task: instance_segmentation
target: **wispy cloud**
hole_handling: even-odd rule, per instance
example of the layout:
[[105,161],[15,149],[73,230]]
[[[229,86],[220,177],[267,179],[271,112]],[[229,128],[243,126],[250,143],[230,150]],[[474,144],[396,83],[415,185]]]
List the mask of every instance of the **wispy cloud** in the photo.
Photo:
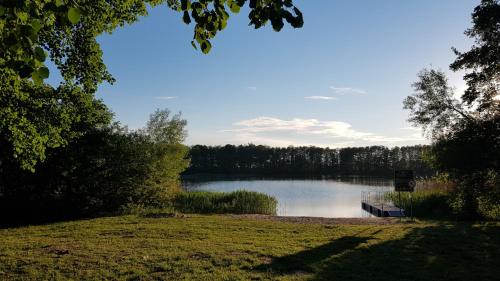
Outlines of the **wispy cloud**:
[[348,87],[340,87],[330,86],[329,88],[338,94],[367,94],[366,90],[354,88]]
[[285,120],[277,118],[264,116],[251,119],[243,120],[232,124],[235,128],[222,131],[228,133],[233,133],[237,142],[246,143],[250,142],[255,143],[273,145],[311,145],[337,147],[348,146],[379,145],[400,145],[425,142],[424,138],[415,134],[396,136],[386,136],[373,133],[360,131],[353,128],[351,124],[340,121],[323,121],[316,119],[310,119],[294,118],[290,120]]
[[421,129],[417,127],[403,127],[401,128],[400,129],[400,130],[415,131],[421,131]]
[[176,96],[158,96],[156,97],[155,98],[155,99],[164,100],[169,100],[179,98]]
[[256,91],[257,89],[257,87],[255,86],[248,86],[247,89],[252,91]]
[[418,138],[422,138],[424,135],[424,131],[422,128],[418,127],[413,127],[407,126],[409,127],[403,127],[399,129],[405,131],[410,132],[410,137]]
[[334,100],[338,99],[336,97],[328,96],[308,96],[304,97],[305,99],[320,100]]

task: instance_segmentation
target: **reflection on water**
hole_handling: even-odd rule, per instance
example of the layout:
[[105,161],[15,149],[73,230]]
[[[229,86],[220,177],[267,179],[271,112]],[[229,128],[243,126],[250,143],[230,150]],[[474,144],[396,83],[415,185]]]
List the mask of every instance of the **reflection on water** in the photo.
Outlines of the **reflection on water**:
[[258,179],[233,180],[189,181],[184,181],[183,185],[188,190],[228,191],[241,190],[241,189],[262,192],[275,197],[278,201],[278,215],[289,216],[343,217],[359,217],[366,216],[361,208],[361,191],[379,191],[392,190],[392,181],[384,179],[352,178],[334,179],[322,178],[324,179],[311,179],[303,180],[293,179],[280,180]]

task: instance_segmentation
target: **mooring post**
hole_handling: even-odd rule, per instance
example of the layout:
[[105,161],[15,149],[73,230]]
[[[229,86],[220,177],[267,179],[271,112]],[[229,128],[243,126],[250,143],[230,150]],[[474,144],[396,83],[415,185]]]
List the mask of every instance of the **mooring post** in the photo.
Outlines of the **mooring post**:
[[410,199],[410,212],[411,220],[413,223],[413,207],[412,198],[412,194],[410,191],[409,195]]
[[384,204],[385,200],[384,195],[382,192],[379,192],[380,199],[382,212],[382,217],[386,216],[384,214]]
[[399,202],[400,216],[400,223],[402,220],[402,209],[401,205],[402,207],[401,197],[401,193],[402,192],[398,191]]

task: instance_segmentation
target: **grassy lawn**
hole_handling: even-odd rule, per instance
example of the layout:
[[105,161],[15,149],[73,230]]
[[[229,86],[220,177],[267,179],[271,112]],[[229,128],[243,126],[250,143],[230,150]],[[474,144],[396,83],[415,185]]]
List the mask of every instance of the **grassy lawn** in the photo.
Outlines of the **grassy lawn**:
[[70,279],[103,280],[290,280],[500,280],[500,223],[480,223],[476,224],[419,222],[410,224],[362,225],[305,223],[296,223],[218,215],[210,216],[189,215],[184,217],[160,218],[147,218],[135,216],[110,217],[26,227],[0,229],[0,280],[66,280]]

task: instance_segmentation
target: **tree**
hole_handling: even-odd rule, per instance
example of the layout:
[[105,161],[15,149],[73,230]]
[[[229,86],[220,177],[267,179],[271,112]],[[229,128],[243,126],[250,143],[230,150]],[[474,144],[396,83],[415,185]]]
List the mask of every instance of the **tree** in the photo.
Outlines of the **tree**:
[[151,115],[144,131],[144,132],[153,142],[158,143],[175,144],[184,142],[187,135],[185,128],[187,121],[181,118],[181,113],[176,114],[170,117],[170,112],[167,108],[162,110],[158,109]]
[[171,117],[169,109],[157,109],[151,116],[144,129],[139,131],[147,140],[146,145],[146,150],[150,156],[150,167],[146,183],[149,192],[144,197],[137,202],[147,202],[148,205],[153,205],[160,206],[169,200],[171,195],[176,191],[180,190],[180,175],[189,165],[189,159],[187,158],[188,148],[182,144],[187,136],[186,127],[187,121],[181,118],[181,113],[177,113]]
[[418,81],[413,84],[415,93],[409,96],[403,101],[404,109],[410,110],[410,116],[408,121],[417,126],[421,126],[431,139],[438,139],[450,132],[454,126],[461,121],[468,122],[475,122],[473,115],[464,108],[463,104],[454,97],[454,89],[449,86],[446,76],[442,71],[424,69],[418,75]]
[[25,79],[17,79],[12,76],[0,75],[0,168],[8,162],[14,165],[19,165],[24,169],[34,171],[37,162],[45,160],[47,150],[67,145],[72,139],[82,136],[91,129],[106,125],[110,122],[112,115],[101,101],[86,93],[81,88],[68,84],[63,84],[56,88],[46,85],[36,85],[32,82]]
[[419,80],[413,85],[415,93],[404,100],[404,108],[410,110],[410,121],[416,126],[420,126],[428,131],[433,142],[425,158],[439,171],[451,175],[459,184],[449,205],[458,212],[473,217],[479,214],[484,217],[500,219],[500,168],[499,164],[500,154],[500,39],[500,2],[496,0],[482,0],[472,13],[473,27],[467,30],[466,34],[475,39],[476,43],[469,51],[463,53],[453,49],[458,58],[449,66],[453,70],[466,70],[464,78],[468,86],[462,97],[463,102],[453,98],[453,89],[449,86],[443,72],[434,70],[423,70],[418,76]]
[[272,147],[250,144],[237,146],[228,144],[224,146],[212,146],[196,145],[190,148],[189,155],[191,162],[190,168],[186,170],[186,174],[206,174],[204,173],[265,175],[310,176],[321,176],[325,175],[334,176],[348,175],[385,176],[392,175],[395,168],[410,168],[415,170],[418,175],[427,175],[432,172],[422,159],[422,152],[427,146],[396,147],[391,149],[381,146],[333,149],[316,147]]
[[[25,169],[34,170],[37,162],[45,160],[47,148],[64,146],[75,136],[82,134],[74,124],[78,123],[82,114],[96,115],[90,105],[94,103],[94,95],[99,84],[103,82],[113,83],[114,79],[107,70],[102,58],[102,51],[96,38],[103,33],[112,33],[115,28],[133,23],[143,16],[147,15],[149,7],[155,7],[163,4],[183,14],[182,18],[185,23],[195,22],[193,46],[198,47],[205,53],[209,53],[211,46],[210,41],[217,33],[225,28],[230,13],[237,13],[247,2],[250,9],[249,16],[250,24],[259,29],[269,21],[277,32],[283,27],[284,20],[294,27],[301,27],[303,23],[301,12],[293,5],[291,0],[125,0],[118,1],[98,0],[30,0],[24,1],[6,0],[0,2],[0,129],[2,145],[10,147],[12,156]],[[43,80],[50,75],[45,63],[48,56],[56,66],[64,80],[58,88],[43,84]],[[61,112],[53,110],[55,103],[60,110],[70,103],[81,106],[80,116],[65,114],[61,117]],[[39,108],[43,115],[29,114],[32,108]],[[43,91],[52,92],[41,99],[36,94]],[[69,93],[77,92],[78,99]]]
[[[37,164],[37,169],[35,173],[21,169],[9,158],[2,158],[10,161],[4,162],[0,169],[0,221],[26,219],[52,219],[115,213],[125,210],[131,205],[138,205],[148,207],[164,207],[169,205],[173,196],[180,190],[180,173],[186,169],[189,163],[187,156],[188,148],[180,143],[153,142],[148,135],[142,133],[146,130],[130,131],[116,123],[110,125],[106,124],[100,128],[91,127],[83,136],[73,139],[64,147],[46,150],[47,160]],[[184,127],[178,131],[169,131],[172,135],[167,138],[178,140],[182,138]]]
[[455,47],[453,50],[457,57],[450,67],[453,71],[464,70],[468,72],[464,77],[468,87],[462,97],[465,102],[469,105],[477,103],[477,110],[479,113],[492,111],[498,111],[500,90],[500,2],[497,0],[482,0],[480,5],[475,8],[472,14],[473,27],[467,30],[465,34],[475,39],[475,43],[469,51],[461,53]]
[[73,80],[93,90],[102,81],[112,82],[112,77],[107,71],[102,59],[102,52],[96,38],[103,33],[111,33],[116,27],[134,23],[141,17],[148,14],[148,6],[154,7],[165,4],[170,8],[183,13],[183,21],[187,24],[195,20],[193,46],[199,46],[203,52],[208,53],[211,47],[210,39],[214,38],[217,33],[225,28],[229,17],[228,11],[236,14],[248,1],[250,10],[249,16],[250,24],[259,29],[269,21],[277,32],[284,26],[283,19],[295,27],[301,27],[303,23],[301,12],[293,5],[291,0],[142,0],[127,0],[117,1],[95,0],[54,0],[50,1],[35,0],[27,1],[5,0],[0,4],[0,64],[2,68],[12,69],[22,78],[29,77],[38,82],[48,77],[48,70],[44,65],[47,51],[66,81]]
[[[500,117],[500,101],[499,97],[500,77],[500,4],[499,0],[482,0],[480,5],[475,8],[472,14],[473,27],[467,30],[466,34],[476,39],[476,43],[469,52],[461,53],[453,49],[458,58],[450,65],[452,70],[467,70],[464,78],[467,82],[468,87],[460,101],[454,98],[454,89],[449,86],[445,74],[441,71],[424,69],[418,75],[418,81],[413,84],[415,92],[404,100],[404,108],[410,110],[410,116],[409,120],[413,125],[422,127],[430,132],[430,136],[435,142],[452,140],[470,133],[472,138],[490,138],[494,141],[498,141],[497,121]],[[493,147],[482,147],[486,150]]]

